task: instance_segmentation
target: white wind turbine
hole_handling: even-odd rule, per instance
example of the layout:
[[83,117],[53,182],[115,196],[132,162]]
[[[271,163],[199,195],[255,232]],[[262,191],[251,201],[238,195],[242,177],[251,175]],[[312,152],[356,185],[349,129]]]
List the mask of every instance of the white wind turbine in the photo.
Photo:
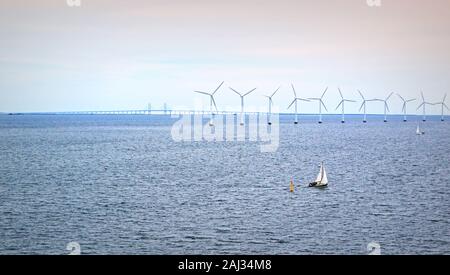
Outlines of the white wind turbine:
[[423,92],[421,92],[422,102],[418,107],[417,110],[421,108],[422,106],[423,110],[423,122],[427,121],[426,120],[426,105],[433,105],[432,103],[426,102],[424,97]]
[[374,101],[381,101],[383,100],[376,99],[366,100],[363,95],[361,91],[359,89],[358,92],[362,98],[363,100],[363,101],[360,108],[359,109],[360,112],[362,108],[364,113],[363,123],[366,123],[367,121],[367,117],[366,108],[367,102]]
[[302,98],[298,98],[296,92],[296,91],[293,84],[291,84],[294,94],[294,99],[290,105],[288,106],[288,110],[295,102],[295,119],[294,124],[298,124],[298,101],[301,101],[310,102],[310,100]]
[[326,111],[328,111],[323,101],[323,98],[328,89],[328,87],[327,87],[320,98],[307,98],[310,100],[315,100],[319,102],[319,122],[317,123],[321,124],[322,122],[322,106],[324,107]]
[[239,95],[241,99],[241,114],[240,125],[243,126],[244,124],[244,97],[248,95],[257,89],[255,88],[253,89],[244,94],[242,94],[238,92],[234,89],[230,87],[229,87],[232,91]]
[[214,94],[219,90],[222,85],[223,85],[224,81],[213,91],[215,92],[209,93],[201,91],[194,91],[194,92],[202,94],[207,95],[210,97],[210,109],[211,117],[209,125],[212,126],[214,126],[214,115],[215,115],[213,111],[213,105],[216,111],[218,111],[216,103],[214,98]]
[[338,90],[340,94],[342,100],[341,101],[336,108],[336,111],[342,104],[342,118],[341,123],[345,123],[345,106],[344,108],[345,102],[357,102],[353,100],[344,99],[343,95],[339,87]]
[[393,94],[393,92],[391,92],[388,97],[384,100],[376,99],[373,101],[380,101],[384,102],[384,122],[387,122],[387,112],[391,112],[390,111],[388,104],[388,101]]
[[407,122],[407,103],[417,100],[415,98],[413,99],[409,99],[407,100],[403,98],[400,94],[397,94],[403,102],[402,110],[404,114],[404,118],[403,121],[406,122]]
[[448,94],[445,94],[443,100],[440,102],[435,103],[434,105],[441,105],[441,121],[444,121],[444,106],[448,111],[449,109],[445,102],[447,95]]
[[279,87],[271,94],[273,95],[269,96],[265,95],[265,97],[267,97],[269,101],[269,105],[268,120],[268,125],[269,125],[273,124],[271,122],[271,117],[272,111],[271,106],[272,108],[273,102],[272,97],[278,92],[281,87]]

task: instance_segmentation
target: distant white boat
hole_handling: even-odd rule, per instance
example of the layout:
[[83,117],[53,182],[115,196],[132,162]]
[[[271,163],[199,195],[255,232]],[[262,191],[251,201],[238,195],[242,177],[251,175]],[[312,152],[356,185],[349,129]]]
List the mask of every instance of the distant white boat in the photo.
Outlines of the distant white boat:
[[421,131],[420,127],[418,124],[416,131],[417,136],[418,135],[422,135],[426,133],[423,131]]
[[328,183],[327,174],[323,164],[323,161],[320,166],[320,170],[318,175],[315,181],[309,184],[310,187],[324,187],[328,185]]

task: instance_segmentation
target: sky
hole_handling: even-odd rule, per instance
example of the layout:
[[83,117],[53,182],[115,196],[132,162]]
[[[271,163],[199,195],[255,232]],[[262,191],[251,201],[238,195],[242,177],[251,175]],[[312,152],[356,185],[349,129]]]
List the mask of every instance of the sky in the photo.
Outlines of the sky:
[[[153,109],[161,108],[166,101],[171,108],[185,108],[208,109],[209,99],[192,91],[212,91],[225,80],[216,97],[219,109],[239,108],[240,100],[228,87],[244,92],[256,87],[256,91],[246,98],[248,108],[267,108],[267,99],[263,98],[281,85],[280,92],[272,99],[279,110],[285,112],[293,97],[291,82],[300,97],[319,97],[326,87],[330,87],[324,98],[329,113],[339,113],[335,109],[340,99],[337,87],[341,88],[346,98],[361,101],[357,91],[361,90],[367,98],[385,98],[391,92],[398,93],[407,98],[419,98],[422,90],[428,102],[439,102],[450,89],[450,0],[381,0],[381,6],[369,6],[366,0],[317,0],[313,1],[291,0],[226,0],[81,0],[81,6],[69,6],[66,0],[1,0],[0,5],[0,112],[68,111],[145,109],[150,102]],[[395,94],[389,101],[392,113],[401,113],[402,103]],[[368,105],[368,113],[383,113],[383,102],[374,102]],[[301,104],[301,112],[316,113],[319,107],[316,103]],[[357,113],[361,102],[345,105],[348,113]],[[415,114],[419,100],[409,105],[410,112]],[[431,106],[429,113],[440,113],[440,106]]]

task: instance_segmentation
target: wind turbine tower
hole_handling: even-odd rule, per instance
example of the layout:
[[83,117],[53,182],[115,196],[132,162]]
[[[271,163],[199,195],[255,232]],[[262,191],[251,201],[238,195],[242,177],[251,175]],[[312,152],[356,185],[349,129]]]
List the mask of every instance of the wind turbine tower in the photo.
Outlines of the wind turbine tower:
[[423,120],[421,121],[426,122],[426,105],[433,105],[433,104],[426,101],[424,97],[423,92],[421,92],[422,102],[418,107],[417,110],[421,108],[422,106],[423,110]]
[[273,124],[271,122],[271,118],[272,110],[271,108],[273,104],[273,100],[272,99],[274,95],[278,92],[281,87],[278,87],[272,94],[271,96],[264,96],[267,97],[269,102],[268,101],[269,105],[268,120],[268,125],[269,125]]
[[232,91],[239,95],[241,99],[241,112],[240,125],[243,126],[244,124],[244,100],[245,96],[249,95],[251,93],[257,89],[255,88],[249,91],[244,94],[239,93],[239,92],[234,89],[230,87],[229,87]]
[[220,88],[223,85],[224,81],[222,81],[222,83],[211,93],[209,93],[201,91],[194,91],[194,92],[205,95],[209,96],[210,100],[210,110],[211,118],[209,124],[211,127],[214,126],[214,116],[213,107],[215,108],[216,112],[218,111],[217,106],[215,101],[214,96],[216,93]]
[[417,100],[415,99],[409,99],[407,100],[403,98],[400,94],[397,94],[403,102],[402,110],[404,115],[404,117],[403,121],[406,122],[407,122],[407,103]]
[[353,100],[349,100],[344,98],[342,93],[339,87],[338,90],[340,94],[342,100],[341,101],[336,108],[336,110],[340,107],[338,106],[342,106],[342,118],[341,123],[345,123],[345,102],[357,102]]
[[358,92],[362,98],[362,100],[363,100],[360,108],[359,109],[360,112],[362,108],[363,110],[364,115],[363,119],[363,123],[367,123],[367,119],[366,106],[368,101],[369,101],[371,100],[366,100],[365,98],[360,90],[358,90]]
[[441,120],[443,123],[444,119],[444,106],[448,111],[449,109],[450,108],[446,105],[445,101],[447,96],[447,94],[445,94],[443,100],[440,102],[435,103],[434,105],[441,105]]
[[294,124],[298,124],[298,101],[301,101],[310,102],[310,100],[302,98],[297,97],[296,91],[293,84],[291,84],[293,91],[294,95],[294,99],[290,105],[288,106],[288,110],[295,102],[295,117]]
[[384,105],[384,122],[387,122],[387,112],[390,112],[388,104],[388,101],[393,94],[393,92],[391,92],[388,97],[384,100],[383,99]]
[[322,124],[322,106],[324,107],[327,112],[327,109],[323,101],[323,98],[326,93],[328,89],[328,87],[327,87],[320,98],[307,98],[310,100],[314,100],[319,102],[319,122],[317,123]]

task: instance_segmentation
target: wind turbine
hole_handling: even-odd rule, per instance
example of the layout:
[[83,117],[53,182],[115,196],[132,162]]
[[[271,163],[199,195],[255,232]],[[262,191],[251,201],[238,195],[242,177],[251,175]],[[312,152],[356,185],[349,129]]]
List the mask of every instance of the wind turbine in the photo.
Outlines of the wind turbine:
[[366,123],[367,122],[367,118],[366,107],[368,101],[372,101],[370,100],[366,100],[360,90],[358,90],[359,95],[362,97],[363,101],[363,103],[362,103],[360,108],[359,106],[359,110],[361,113],[361,109],[365,108],[364,109],[364,114],[363,123]]
[[209,124],[210,126],[214,126],[214,119],[213,106],[214,106],[216,111],[218,111],[216,103],[214,98],[214,94],[219,90],[222,85],[223,85],[224,81],[222,81],[222,82],[212,93],[208,93],[201,91],[194,91],[194,92],[202,94],[207,95],[210,97],[210,107],[211,119]]
[[319,102],[319,122],[317,123],[321,124],[322,122],[322,106],[324,107],[326,111],[328,111],[323,101],[323,98],[328,89],[328,87],[327,87],[320,98],[307,98],[310,100],[315,100]]
[[[388,104],[388,101],[393,94],[393,92],[391,92],[388,97],[384,100],[380,100],[384,102],[384,122],[387,122],[387,112],[390,112]],[[375,101],[381,101],[377,99],[376,99]]]
[[422,102],[418,107],[417,110],[421,108],[422,106],[423,110],[423,122],[427,121],[426,120],[426,105],[433,105],[432,103],[426,102],[424,97],[423,92],[421,92]]
[[229,87],[232,91],[239,95],[241,99],[241,118],[240,125],[243,126],[244,124],[244,97],[248,95],[257,89],[255,88],[253,89],[244,94],[242,94],[238,92],[234,89],[230,87]]
[[444,107],[448,110],[449,110],[448,106],[445,103],[445,99],[446,101],[447,94],[445,94],[443,99],[442,102],[438,102],[432,105],[441,105],[441,121],[444,121]]
[[298,124],[298,101],[301,101],[310,102],[310,100],[302,98],[298,98],[296,94],[296,92],[293,84],[291,84],[294,94],[294,100],[292,102],[288,107],[288,110],[295,102],[295,119],[294,124]]
[[353,100],[344,99],[343,95],[339,87],[338,90],[340,94],[342,100],[341,101],[336,108],[336,111],[342,104],[342,119],[341,123],[345,123],[345,106],[344,108],[345,102],[357,102]]
[[416,100],[417,99],[412,99],[406,100],[399,94],[397,94],[401,99],[403,101],[403,105],[402,110],[404,114],[404,120],[402,121],[407,122],[407,103],[411,102]]
[[272,94],[271,96],[266,96],[268,95],[264,96],[267,97],[269,101],[269,108],[268,125],[269,125],[273,124],[271,122],[271,112],[272,114],[271,108],[273,104],[273,102],[272,98],[278,91],[281,87],[278,87]]

